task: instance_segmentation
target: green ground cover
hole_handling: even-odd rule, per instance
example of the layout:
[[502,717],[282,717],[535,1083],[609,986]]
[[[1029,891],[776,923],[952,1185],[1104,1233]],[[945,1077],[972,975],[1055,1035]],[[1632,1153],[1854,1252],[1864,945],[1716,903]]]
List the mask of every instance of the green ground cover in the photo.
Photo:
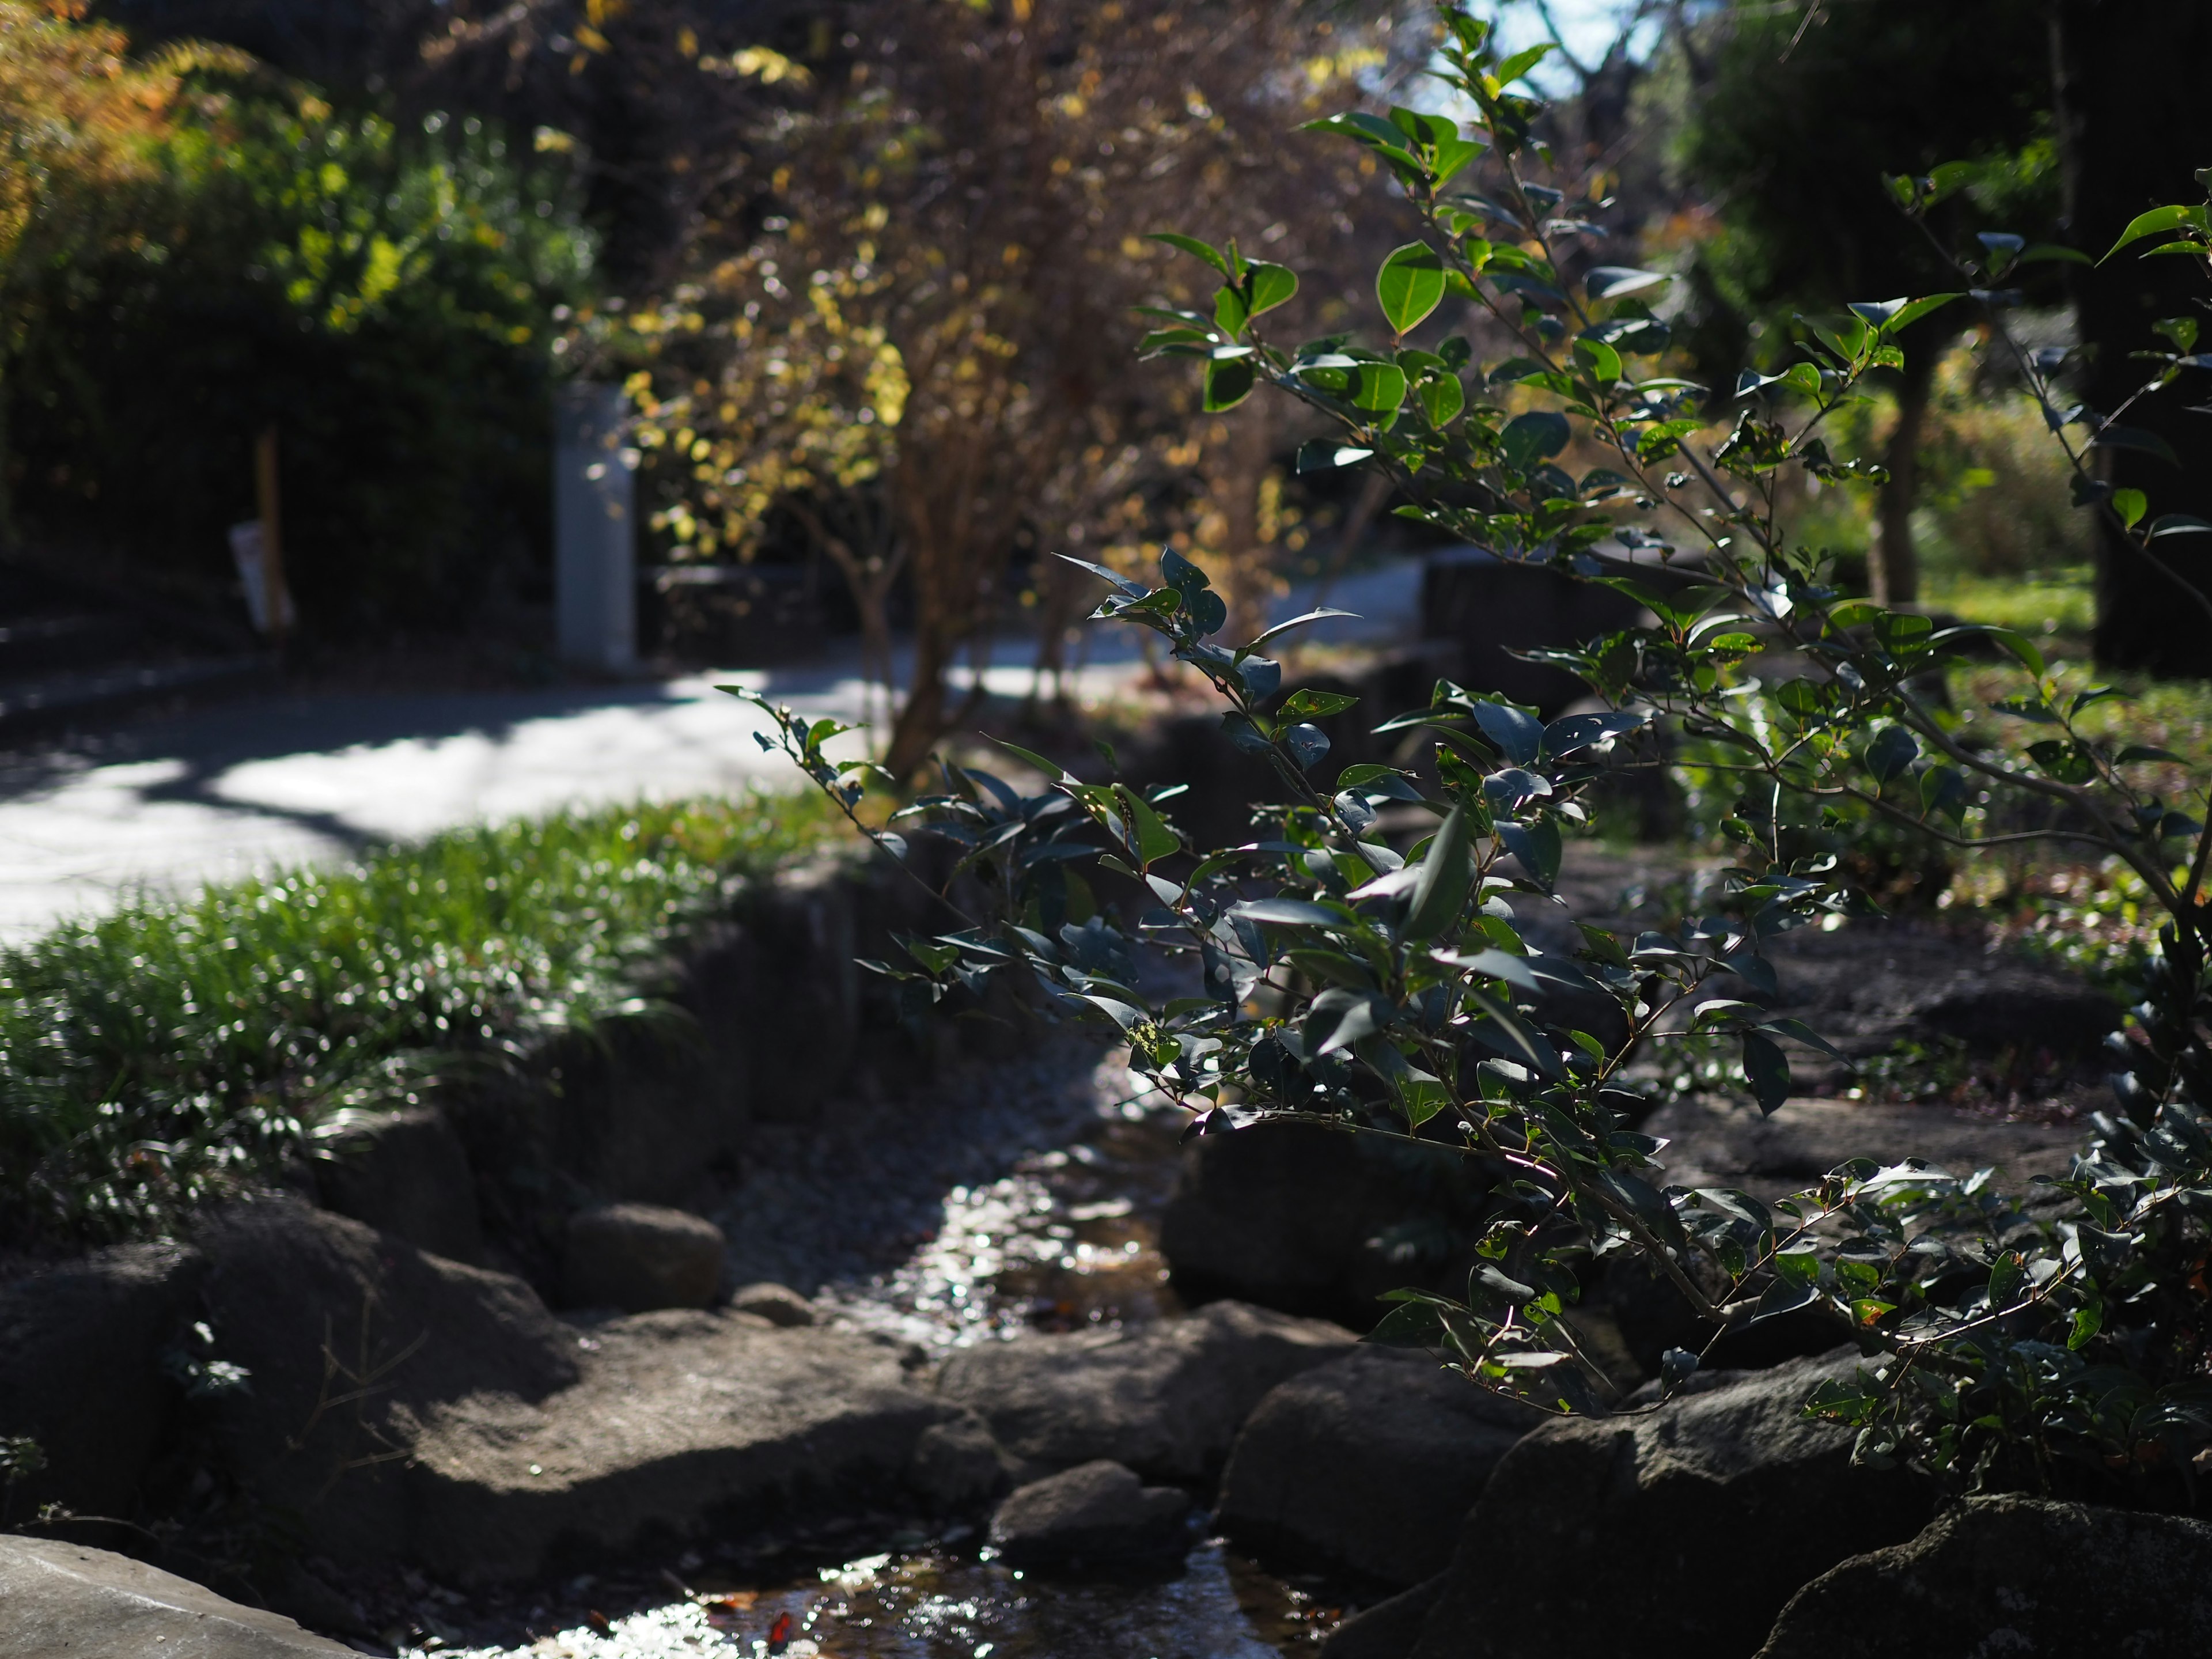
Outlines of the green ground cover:
[[0,953],[0,1243],[152,1232],[223,1187],[270,1175],[313,1125],[342,1109],[398,1103],[445,1066],[519,1042],[533,1031],[611,1011],[635,997],[638,972],[701,920],[728,907],[740,884],[831,833],[831,815],[815,798],[758,794],[613,809],[450,832],[420,844],[379,848],[349,868],[295,870],[174,899],[147,899]]
[[2086,567],[2047,572],[1995,575],[1944,570],[1930,572],[1924,599],[1930,606],[1968,620],[2010,629],[2041,641],[2047,653],[2069,655],[2085,653],[2095,614],[2091,571]]

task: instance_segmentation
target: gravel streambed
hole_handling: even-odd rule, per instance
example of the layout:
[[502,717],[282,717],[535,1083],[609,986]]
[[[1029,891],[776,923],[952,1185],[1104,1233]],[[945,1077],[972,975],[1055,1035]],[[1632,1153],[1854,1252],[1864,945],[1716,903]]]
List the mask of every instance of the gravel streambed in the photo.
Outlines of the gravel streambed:
[[[1158,1248],[1158,1220],[1174,1187],[1186,1115],[1142,1088],[1115,1050],[1070,1032],[1012,1060],[969,1066],[907,1099],[856,1102],[763,1159],[717,1216],[730,1240],[732,1282],[773,1279],[809,1296],[823,1320],[892,1335],[936,1361],[968,1345],[1043,1331],[1143,1323],[1182,1314]],[[466,1655],[471,1659],[626,1659],[701,1655],[880,1659],[1255,1659],[1311,1649],[1340,1617],[1323,1585],[1273,1576],[1211,1540],[1200,1540],[1179,1569],[1042,1578],[1006,1567],[969,1527],[928,1537],[890,1514],[821,1536],[695,1551],[495,1596],[465,1596],[415,1577],[386,1639],[402,1656]]]

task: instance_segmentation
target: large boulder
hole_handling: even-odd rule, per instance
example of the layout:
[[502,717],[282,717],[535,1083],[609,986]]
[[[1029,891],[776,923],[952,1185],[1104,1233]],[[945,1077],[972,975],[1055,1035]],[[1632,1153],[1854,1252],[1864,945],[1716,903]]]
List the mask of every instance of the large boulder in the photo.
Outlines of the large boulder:
[[343,1113],[316,1131],[313,1164],[318,1195],[327,1207],[408,1241],[417,1248],[458,1261],[478,1262],[484,1250],[473,1174],[461,1142],[441,1110],[420,1107],[386,1113]]
[[296,1205],[273,1202],[232,1211],[204,1228],[210,1318],[222,1357],[247,1368],[249,1386],[222,1398],[217,1423],[231,1466],[255,1498],[296,1516],[306,1547],[338,1560],[412,1559],[459,1578],[512,1578],[668,1539],[849,1518],[911,1492],[917,1444],[925,1430],[957,1414],[943,1400],[910,1386],[900,1348],[833,1329],[780,1329],[753,1316],[673,1310],[611,1319],[583,1330],[553,1318],[521,1281],[430,1256],[349,1220]]
[[2130,1512],[2014,1496],[1966,1500],[1908,1542],[1851,1557],[1805,1585],[1786,1606],[1757,1659],[1960,1659],[1960,1656],[2100,1655],[2121,1659],[2212,1653],[2212,1525],[2188,1517]]
[[1501,1460],[1465,1524],[1436,1605],[1425,1620],[1412,1659],[1611,1659],[1632,1650],[1642,1659],[1698,1659],[1754,1651],[1796,1589],[1851,1553],[1912,1537],[1931,1517],[1933,1491],[1910,1474],[1851,1467],[1850,1432],[1805,1417],[1802,1402],[1824,1377],[1849,1373],[1856,1355],[1796,1361],[1717,1385],[1646,1413],[1554,1421],[1524,1437]]
[[217,1358],[244,1369],[244,1383],[211,1401],[217,1437],[233,1469],[260,1501],[301,1514],[319,1551],[338,1559],[405,1553],[415,1522],[408,1458],[420,1425],[447,1404],[477,1397],[538,1402],[576,1382],[581,1357],[576,1332],[553,1317],[524,1281],[427,1254],[362,1223],[288,1200],[239,1206],[209,1218],[197,1237],[210,1262],[204,1301]]
[[1294,1375],[1341,1353],[1355,1339],[1342,1328],[1233,1303],[1215,1303],[1188,1316],[1131,1330],[1028,1335],[1009,1342],[978,1345],[956,1354],[939,1375],[941,1395],[980,1414],[1002,1446],[1041,1472],[1107,1458],[1152,1480],[1198,1481],[1217,1470],[1241,1425],[1269,1389]]
[[1441,1574],[1358,1611],[1342,1621],[1322,1642],[1319,1650],[1320,1659],[1405,1659],[1420,1637],[1425,1621],[1443,1591],[1444,1581]]
[[1366,1329],[1386,1310],[1381,1295],[1409,1284],[1464,1283],[1463,1255],[1479,1236],[1486,1191],[1466,1159],[1451,1148],[1409,1146],[1304,1124],[1262,1124],[1238,1133],[1203,1137],[1192,1143],[1162,1220],[1161,1245],[1176,1288],[1189,1302],[1228,1297]]
[[341,1659],[354,1650],[305,1631],[288,1618],[234,1603],[197,1584],[129,1558],[78,1545],[0,1534],[0,1605],[6,1631],[0,1645],[14,1659]]
[[726,1241],[714,1223],[684,1211],[646,1204],[623,1203],[598,1206],[578,1212],[568,1223],[562,1273],[562,1300],[568,1308],[614,1309],[631,1313],[674,1308],[704,1308],[711,1304],[720,1290]]
[[1190,1509],[1189,1496],[1176,1487],[1146,1487],[1135,1473],[1117,1463],[1103,1460],[1084,1464],[1019,1488],[1002,1504],[990,1524],[989,1540],[1010,1565],[1020,1568],[1182,1555],[1190,1541],[1185,1522]]
[[1459,1528],[1500,1459],[1523,1435],[1548,1419],[1535,1409],[1490,1393],[1418,1352],[1364,1346],[1282,1383],[1266,1396],[1237,1436],[1224,1472],[1218,1509],[1220,1527],[1238,1546],[1293,1563],[1405,1588],[1440,1572],[1449,1565]]
[[198,1310],[197,1291],[207,1265],[197,1251],[170,1245],[131,1245],[104,1250],[0,1288],[0,1437],[28,1437],[38,1442],[45,1467],[19,1480],[7,1496],[18,1520],[51,1502],[88,1514],[128,1518],[137,1510],[141,1479],[170,1431],[179,1389],[163,1362],[177,1352]]

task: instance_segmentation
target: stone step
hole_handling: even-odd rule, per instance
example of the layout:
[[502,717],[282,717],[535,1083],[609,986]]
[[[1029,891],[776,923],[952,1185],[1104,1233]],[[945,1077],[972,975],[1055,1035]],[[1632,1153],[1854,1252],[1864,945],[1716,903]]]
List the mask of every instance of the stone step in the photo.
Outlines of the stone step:
[[472,1577],[507,1579],[544,1570],[562,1552],[627,1553],[655,1536],[744,1535],[783,1524],[852,1516],[873,1499],[902,1493],[923,1432],[956,1414],[949,1404],[908,1386],[897,1348],[843,1331],[775,1328],[751,1315],[666,1310],[624,1317],[595,1328],[578,1383],[534,1405],[507,1396],[471,1395],[427,1413],[410,1443],[413,1553],[424,1561],[466,1564]]
[[753,1314],[676,1310],[574,1324],[553,1317],[522,1280],[426,1255],[359,1223],[286,1201],[244,1206],[204,1225],[206,1316],[215,1356],[243,1368],[244,1384],[219,1401],[219,1431],[229,1465],[255,1498],[295,1516],[309,1550],[340,1562],[410,1561],[458,1581],[506,1581],[556,1570],[574,1557],[603,1560],[671,1538],[732,1537],[849,1519],[911,1495],[921,1437],[960,1409],[910,1382],[904,1348],[839,1329],[779,1327]]

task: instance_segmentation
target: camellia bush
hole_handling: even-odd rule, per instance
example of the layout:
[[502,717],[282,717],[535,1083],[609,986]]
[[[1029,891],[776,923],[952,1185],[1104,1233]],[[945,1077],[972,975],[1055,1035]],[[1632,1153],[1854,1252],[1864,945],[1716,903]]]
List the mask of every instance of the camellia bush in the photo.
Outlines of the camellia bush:
[[[1247,844],[1212,851],[1188,846],[1158,796],[1076,778],[1038,755],[1012,751],[1053,781],[1037,796],[957,763],[901,817],[956,844],[991,908],[878,968],[919,1005],[966,999],[1011,975],[1049,1007],[1118,1027],[1138,1073],[1188,1110],[1200,1135],[1287,1121],[1460,1147],[1489,1185],[1491,1215],[1463,1294],[1400,1291],[1377,1335],[1433,1345],[1482,1385],[1562,1412],[1590,1404],[1602,1382],[1565,1318],[1594,1265],[1635,1257],[1671,1282],[1716,1339],[1781,1314],[1824,1313],[1866,1356],[1855,1381],[1825,1385],[1810,1408],[1858,1428],[1862,1457],[1905,1458],[1978,1485],[2065,1489],[2131,1482],[2142,1502],[2185,1502],[2192,1458],[2212,1443],[2212,1333],[2202,1273],[2212,1237],[2205,875],[2212,831],[2154,786],[2186,773],[2174,756],[2091,734],[2083,716],[2117,694],[2056,673],[2028,639],[1990,626],[1949,626],[1840,594],[1778,510],[1792,469],[1833,485],[1879,484],[1880,469],[1832,452],[1824,428],[1875,372],[1900,367],[1899,331],[1941,305],[1981,304],[1999,325],[2014,266],[2086,255],[1988,234],[1959,262],[1961,292],[1863,303],[1802,324],[1801,361],[1734,388],[1734,421],[1715,443],[1708,390],[1645,369],[1669,343],[1647,300],[1663,276],[1588,260],[1589,204],[1559,185],[1522,82],[1544,48],[1501,58],[1484,21],[1447,8],[1442,76],[1474,118],[1351,112],[1318,125],[1367,150],[1409,208],[1414,232],[1377,274],[1384,340],[1276,341],[1267,319],[1298,287],[1295,272],[1191,235],[1168,238],[1219,276],[1213,313],[1162,312],[1143,351],[1199,362],[1208,408],[1227,410],[1256,391],[1293,398],[1334,425],[1305,464],[1382,468],[1407,500],[1399,511],[1510,561],[1547,566],[1630,595],[1651,620],[1542,657],[1581,676],[1604,708],[1555,719],[1450,684],[1376,728],[1418,738],[1416,763],[1329,768],[1321,720],[1352,700],[1283,685],[1273,642],[1322,611],[1232,646],[1206,573],[1166,551],[1156,587],[1093,567],[1109,591],[1095,615],[1151,629],[1224,699],[1227,738],[1270,764],[1281,788]],[[2033,837],[2124,861],[2167,920],[2129,1031],[2117,1040],[2118,1102],[2064,1179],[2030,1197],[2000,1192],[1990,1176],[1868,1157],[1772,1205],[1738,1190],[1668,1187],[1627,1067],[1655,1042],[1725,1038],[1763,1109],[1790,1095],[1790,1044],[1825,1045],[1815,1030],[1767,1013],[1769,942],[1795,927],[1864,911],[1821,836],[1846,815],[1873,816],[1966,856]],[[1610,771],[1662,763],[1662,738],[1739,791],[1723,828],[1739,850],[1706,914],[1670,935],[1582,926],[1571,954],[1536,949],[1519,915],[1551,900],[1568,838],[1589,825]],[[2204,523],[2150,516],[2142,497],[2097,482],[2093,452],[2140,437],[2063,396],[2063,362],[2022,358],[2074,465],[2083,508],[2111,516],[2150,561]],[[1996,705],[2023,741],[1970,747],[1942,692],[1945,665],[1967,653],[2016,666],[2017,692]],[[851,813],[871,769],[823,754],[840,726],[774,709],[782,747]],[[1463,337],[1413,343],[1448,299],[1479,309],[1514,353],[1486,364]],[[2148,214],[2130,232],[2203,258],[2212,241],[2205,208]],[[1947,186],[1942,176],[1898,182],[1901,236]],[[1133,920],[1095,902],[1100,868],[1148,895]],[[1158,1000],[1139,981],[1141,957],[1179,958],[1181,994]],[[2188,326],[2172,324],[2154,382],[2193,367]],[[1696,1372],[1698,1352],[1665,1355],[1666,1393]],[[1571,447],[1605,460],[1577,478],[1560,464]]]

